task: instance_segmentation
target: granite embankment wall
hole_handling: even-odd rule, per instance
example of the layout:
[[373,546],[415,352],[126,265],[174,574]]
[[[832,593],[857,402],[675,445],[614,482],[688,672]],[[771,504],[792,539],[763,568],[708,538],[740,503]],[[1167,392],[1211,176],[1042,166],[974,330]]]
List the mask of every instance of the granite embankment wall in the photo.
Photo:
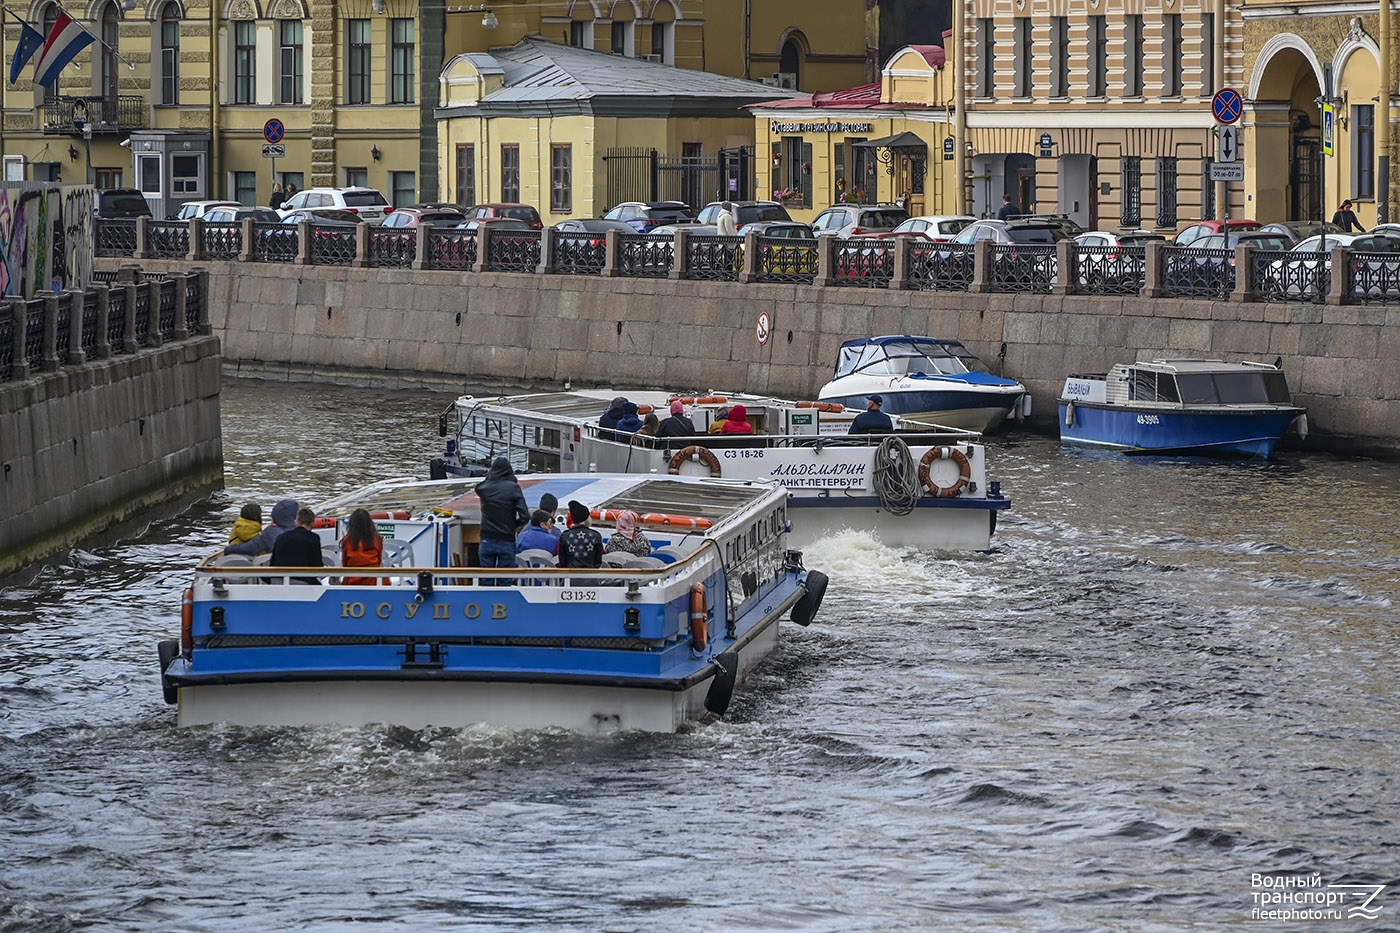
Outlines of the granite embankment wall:
[[219,405],[221,358],[217,337],[192,336],[182,340],[0,382],[0,575],[126,523],[151,506],[185,499],[223,481]]
[[[1022,380],[1033,393],[1036,423],[1054,431],[1055,399],[1068,372],[1104,372],[1112,363],[1164,356],[1273,360],[1280,356],[1297,400],[1308,407],[1313,444],[1337,450],[1400,452],[1400,307],[1246,303],[1115,297],[979,294],[672,280],[207,261],[211,325],[224,342],[226,372],[270,378],[455,389],[472,383],[601,385],[686,390],[742,390],[807,399],[828,379],[842,340],[875,334],[912,333],[959,339],[1002,374]],[[757,343],[754,324],[765,310],[774,330],[766,346]],[[178,272],[186,262],[145,260],[146,269]]]

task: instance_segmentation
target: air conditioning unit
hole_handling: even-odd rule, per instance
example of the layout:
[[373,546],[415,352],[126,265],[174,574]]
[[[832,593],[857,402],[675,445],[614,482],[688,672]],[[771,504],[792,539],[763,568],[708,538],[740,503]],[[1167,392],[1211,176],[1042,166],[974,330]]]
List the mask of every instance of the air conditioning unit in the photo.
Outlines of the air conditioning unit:
[[769,77],[763,77],[759,79],[762,84],[766,86],[778,87],[779,85],[776,75]]
[[773,78],[773,84],[779,88],[797,90],[797,73],[774,73]]
[[640,56],[642,60],[655,63],[663,63],[663,55],[652,53]]

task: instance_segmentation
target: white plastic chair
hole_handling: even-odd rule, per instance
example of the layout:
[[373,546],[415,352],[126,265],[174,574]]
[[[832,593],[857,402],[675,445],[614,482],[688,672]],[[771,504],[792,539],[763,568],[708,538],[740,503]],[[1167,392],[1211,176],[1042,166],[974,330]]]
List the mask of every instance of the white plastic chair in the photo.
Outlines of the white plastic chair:
[[620,552],[604,553],[602,560],[602,565],[608,567],[614,567],[621,568],[626,567],[629,560],[636,558],[636,555]]
[[342,566],[342,556],[339,547],[323,546],[321,549],[323,561],[323,566],[330,567],[337,567]]
[[678,545],[667,545],[653,549],[652,556],[661,560],[667,563],[675,562],[687,556],[692,552]]
[[517,554],[517,567],[558,567],[557,557],[542,549],[528,549]]
[[382,566],[399,567],[407,565],[411,559],[413,553],[408,543],[400,539],[383,539]]
[[214,562],[214,566],[231,567],[249,567],[254,565],[253,558],[247,555],[239,554],[222,554]]
[[658,569],[666,566],[666,562],[658,558],[650,556],[634,556],[622,566],[629,569]]

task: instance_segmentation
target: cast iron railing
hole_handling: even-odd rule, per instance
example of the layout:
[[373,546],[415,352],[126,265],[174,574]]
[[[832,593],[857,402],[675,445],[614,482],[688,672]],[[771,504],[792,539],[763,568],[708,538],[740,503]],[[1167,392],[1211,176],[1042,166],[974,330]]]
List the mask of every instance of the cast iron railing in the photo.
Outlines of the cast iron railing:
[[484,266],[491,271],[526,273],[535,273],[540,261],[541,231],[496,231],[492,230],[487,238],[488,252]]
[[272,262],[294,262],[300,250],[296,226],[274,222],[254,222],[251,255],[253,261]]
[[991,245],[991,278],[993,292],[1019,292],[1048,293],[1058,283],[1057,256],[1054,245],[995,244]]
[[890,238],[850,238],[841,240],[831,246],[834,253],[834,285],[888,288],[894,273],[894,240]]
[[13,376],[13,348],[15,328],[14,313],[10,305],[0,305],[0,381],[9,381]]
[[236,260],[243,248],[241,223],[206,223],[202,227],[202,245],[201,250],[205,258],[211,260]]
[[145,346],[149,339],[151,319],[150,308],[152,283],[145,282],[136,285],[135,311],[133,317],[133,336],[138,347]]
[[369,229],[369,257],[372,265],[379,267],[394,267],[409,268],[416,257],[417,245],[417,231],[413,229],[386,229],[376,226]]
[[356,227],[350,226],[313,224],[310,235],[311,243],[311,260],[312,264],[337,265],[349,265],[355,260],[358,250],[356,239]]
[[477,254],[477,238],[474,231],[462,231],[450,228],[446,229],[433,228],[429,231],[427,243],[428,253],[428,265],[433,269],[470,270],[476,262]]
[[[95,352],[98,340],[98,296],[95,291],[90,290],[82,295],[83,301],[81,339],[81,350],[90,357]],[[192,278],[199,279],[198,275]]]
[[674,259],[674,242],[673,238],[636,234],[620,234],[618,238],[617,261],[620,276],[663,278],[669,275]]
[[974,249],[972,244],[910,242],[907,251],[908,263],[907,278],[910,288],[920,290],[943,291],[968,291],[974,277]]
[[1075,264],[1074,281],[1077,291],[1084,294],[1107,295],[1136,295],[1145,285],[1145,246],[1078,246],[1075,251]]
[[149,220],[146,225],[147,242],[146,249],[154,258],[165,259],[185,258],[189,252],[189,224],[183,221],[163,221]]
[[693,235],[686,239],[687,249],[685,276],[690,279],[726,281],[737,281],[744,264],[744,238],[740,236]]
[[95,225],[94,238],[94,254],[100,257],[120,257],[131,258],[137,249],[137,222],[133,219],[112,218],[98,220]]
[[25,354],[27,365],[33,370],[39,370],[42,363],[44,335],[44,320],[47,302],[43,299],[33,299],[23,303],[26,317]]
[[1400,299],[1400,254],[1388,252],[1355,252],[1350,254],[1348,274],[1350,278],[1348,294],[1360,303],[1394,303]]
[[108,294],[107,342],[112,353],[121,353],[124,347],[127,334],[127,289],[123,286],[118,285],[110,288]]
[[58,360],[67,360],[71,346],[71,334],[74,293],[67,293],[59,296],[57,304],[55,339],[55,352]]
[[1233,291],[1235,283],[1234,249],[1202,249],[1165,247],[1162,272],[1163,293],[1166,297],[1187,298],[1224,299]]
[[174,339],[177,321],[177,301],[176,284],[172,279],[152,284],[151,288],[157,290],[158,300],[158,323],[160,336],[164,342]]
[[1325,302],[1331,285],[1330,255],[1326,252],[1305,253],[1277,250],[1256,250],[1251,252],[1251,290],[1261,300],[1268,302]]
[[583,234],[567,233],[551,230],[552,260],[553,271],[560,274],[595,275],[600,274],[606,263],[606,240],[604,234]]
[[797,240],[779,237],[759,236],[755,271],[757,282],[811,284],[817,274],[819,261],[816,241],[810,240]]

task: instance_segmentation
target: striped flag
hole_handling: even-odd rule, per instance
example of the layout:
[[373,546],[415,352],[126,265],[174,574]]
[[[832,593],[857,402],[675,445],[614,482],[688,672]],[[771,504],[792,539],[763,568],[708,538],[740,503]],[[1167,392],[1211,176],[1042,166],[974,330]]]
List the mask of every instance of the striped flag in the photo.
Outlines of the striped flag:
[[17,79],[22,68],[43,44],[45,36],[41,32],[26,21],[17,17],[21,27],[21,33],[13,57],[10,72],[9,83],[13,84]]
[[35,67],[36,81],[39,85],[47,87],[55,81],[62,70],[80,51],[96,38],[76,22],[65,12],[60,12],[48,35]]

